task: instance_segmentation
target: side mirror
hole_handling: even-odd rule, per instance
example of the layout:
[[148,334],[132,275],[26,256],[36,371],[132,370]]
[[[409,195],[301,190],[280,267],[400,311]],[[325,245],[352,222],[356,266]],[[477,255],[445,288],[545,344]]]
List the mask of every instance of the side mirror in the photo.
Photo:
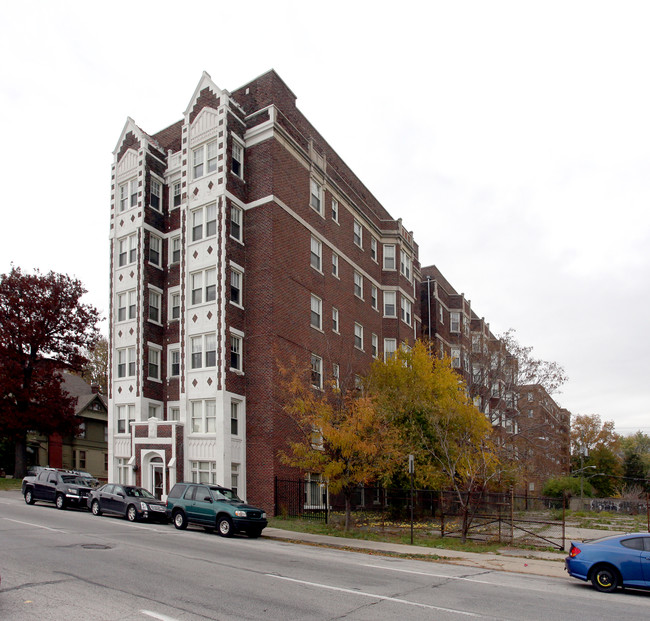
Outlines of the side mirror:
[[117,495],[122,498],[124,499],[125,497],[126,496],[122,493],[120,491]]
[[209,496],[205,496],[203,500],[206,502],[208,502],[212,503],[212,498]]
[[56,479],[53,478],[49,480],[49,483],[53,483],[56,484]]

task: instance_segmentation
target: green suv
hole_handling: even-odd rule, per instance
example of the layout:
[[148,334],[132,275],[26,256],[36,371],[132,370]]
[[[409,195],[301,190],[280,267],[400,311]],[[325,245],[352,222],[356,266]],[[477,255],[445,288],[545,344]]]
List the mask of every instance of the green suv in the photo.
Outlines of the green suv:
[[249,537],[258,538],[262,531],[267,525],[266,513],[261,509],[246,504],[231,490],[220,486],[197,483],[177,483],[171,490],[167,498],[167,515],[173,522],[177,529],[185,529],[189,523],[200,525],[210,531],[216,529],[221,536],[229,537],[238,532],[245,532]]

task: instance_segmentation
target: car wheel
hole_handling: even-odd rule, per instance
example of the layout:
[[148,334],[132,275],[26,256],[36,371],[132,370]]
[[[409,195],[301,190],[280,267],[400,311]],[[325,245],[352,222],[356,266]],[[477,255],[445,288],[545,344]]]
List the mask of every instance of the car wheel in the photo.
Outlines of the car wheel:
[[182,511],[176,511],[173,515],[173,521],[175,528],[181,530],[186,529],[188,524],[187,519],[185,515]]
[[619,584],[619,579],[617,571],[613,568],[608,566],[597,566],[593,571],[591,577],[591,582],[595,589],[601,592],[613,592]]
[[128,521],[132,522],[136,521],[137,517],[137,511],[134,505],[129,505],[126,512],[126,517]]
[[65,509],[65,497],[61,494],[57,494],[55,502],[56,506],[57,509],[61,510]]
[[262,531],[258,528],[254,528],[256,529],[251,529],[247,531],[247,534],[249,538],[256,538],[260,537]]
[[35,498],[34,500],[33,492],[30,488],[25,491],[24,497],[26,504],[31,505],[35,504]]
[[91,511],[93,515],[97,516],[101,516],[102,512],[98,501],[94,500],[91,505]]
[[232,537],[234,528],[232,521],[229,516],[222,516],[218,518],[217,524],[217,528],[220,536],[225,537]]

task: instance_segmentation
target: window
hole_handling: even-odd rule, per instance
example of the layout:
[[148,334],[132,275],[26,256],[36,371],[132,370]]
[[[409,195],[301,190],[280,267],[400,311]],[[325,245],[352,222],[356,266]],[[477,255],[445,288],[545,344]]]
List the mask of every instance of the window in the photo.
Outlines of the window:
[[136,290],[130,290],[130,291],[121,293],[117,295],[117,321],[124,321],[128,319],[135,319],[136,313]]
[[354,242],[358,247],[362,248],[363,236],[363,231],[362,226],[360,222],[354,219],[353,230],[353,238]]
[[192,211],[192,240],[193,242],[216,235],[217,227],[217,217],[216,204],[212,204]]
[[231,482],[230,486],[234,494],[237,495],[239,476],[239,463],[231,463]]
[[197,483],[216,484],[216,462],[210,461],[191,461],[192,482]]
[[149,293],[149,302],[148,319],[156,323],[161,323],[161,295],[158,291],[150,290]]
[[159,211],[162,211],[162,204],[161,200],[162,192],[162,186],[160,182],[152,178],[151,183],[150,203],[151,207]]
[[355,271],[354,274],[354,295],[360,298],[363,299],[363,278],[361,274]]
[[412,306],[411,302],[402,296],[401,299],[401,320],[410,326],[411,324],[411,320]]
[[377,240],[373,237],[371,237],[370,242],[370,251],[371,257],[373,261],[377,262]]
[[311,354],[311,382],[312,386],[318,389],[322,389],[322,358],[314,354]]
[[74,453],[75,468],[82,470],[86,469],[86,450],[75,450]]
[[137,205],[138,187],[137,179],[133,179],[119,186],[119,211],[122,212]]
[[332,275],[338,278],[339,276],[339,258],[337,254],[333,252],[332,257]]
[[371,352],[373,357],[376,358],[378,355],[378,337],[374,332],[371,336]]
[[378,306],[378,291],[376,286],[371,284],[371,305],[373,309],[377,310]]
[[135,421],[135,405],[132,404],[128,405],[120,405],[116,406],[117,412],[117,433],[129,433],[130,429],[130,423]]
[[317,238],[311,237],[310,263],[313,268],[321,272],[322,256],[322,244]]
[[332,220],[338,223],[339,221],[339,205],[337,200],[333,198],[332,200],[331,207],[331,214]]
[[395,270],[395,245],[389,244],[385,244],[383,247],[383,270]]
[[160,419],[160,414],[161,406],[157,404],[149,404],[148,409],[148,417],[151,418],[155,418]]
[[396,339],[389,338],[391,339],[384,339],[384,361],[388,360],[394,356],[396,349]]
[[129,472],[131,469],[128,463],[128,458],[117,458],[116,460],[118,476],[118,483],[123,484],[128,484],[129,478]]
[[386,291],[383,293],[384,307],[384,316],[389,317],[396,317],[396,293],[393,291]]
[[217,166],[218,152],[217,154],[218,145],[216,141],[201,146],[193,150],[193,179],[197,179],[201,177],[205,174],[209,174],[217,170]]
[[242,272],[231,267],[231,278],[230,297],[230,301],[234,304],[238,306],[242,306],[242,288],[243,276]]
[[170,376],[175,377],[180,376],[180,350],[175,349],[170,351]]
[[456,347],[452,347],[451,350],[451,358],[452,368],[461,368],[460,348]]
[[213,332],[205,335],[193,336],[190,340],[191,368],[196,369],[216,367],[216,336]]
[[243,179],[244,147],[237,141],[233,139],[231,169],[234,174],[239,177]]
[[332,369],[332,371],[333,385],[335,389],[340,389],[340,369],[339,364],[335,363],[334,362]]
[[322,203],[322,189],[320,185],[315,180],[311,179],[310,182],[310,206],[316,211],[322,215],[321,205]]
[[460,313],[452,311],[450,314],[450,332],[456,332],[456,333],[460,332]]
[[400,271],[410,282],[411,278],[412,268],[412,259],[409,255],[402,251],[400,251]]
[[191,367],[193,369],[198,369],[202,368],[203,362],[203,336],[197,336],[190,339]]
[[170,202],[173,208],[179,207],[181,203],[182,194],[181,193],[181,182],[175,182],[172,186],[172,196]]
[[161,262],[161,258],[162,240],[158,237],[150,233],[149,256],[149,262],[154,265],[160,268]]
[[355,322],[354,333],[354,346],[358,349],[363,350],[363,326]]
[[230,339],[230,366],[231,370],[242,372],[243,368],[242,354],[243,346],[243,338],[237,335],[231,334]]
[[190,402],[191,420],[191,429],[192,433],[214,433],[216,430],[216,400],[200,400]]
[[86,423],[82,421],[79,425],[78,430],[76,436],[77,438],[84,439],[86,438]]
[[442,305],[439,305],[439,313],[440,323],[443,324],[444,324],[444,313]]
[[178,320],[180,317],[180,309],[181,297],[179,292],[171,292],[170,295],[170,320]]
[[137,234],[132,234],[127,237],[120,239],[118,243],[118,267],[122,267],[133,263],[136,261],[137,253]]
[[169,256],[172,264],[179,263],[181,256],[181,240],[180,235],[171,239],[170,242]]
[[191,304],[195,305],[216,300],[216,269],[212,268],[200,272],[196,272],[190,275],[191,297]]
[[322,303],[321,299],[316,296],[312,294],[311,297],[311,312],[310,325],[315,328],[321,330],[322,328]]
[[150,346],[148,349],[148,379],[160,380],[160,365],[161,353],[160,349]]
[[131,377],[135,376],[135,347],[117,349],[117,377],[120,378]]
[[339,312],[337,308],[332,308],[332,330],[337,333],[339,332]]
[[168,420],[173,421],[179,421],[180,419],[180,408],[177,406],[170,406],[168,412]]
[[216,367],[216,334],[206,334],[205,337],[205,368]]
[[239,435],[239,414],[240,402],[232,400],[231,403],[231,435],[235,436]]
[[242,209],[231,204],[230,217],[231,215],[230,230],[230,236],[236,240],[242,242]]

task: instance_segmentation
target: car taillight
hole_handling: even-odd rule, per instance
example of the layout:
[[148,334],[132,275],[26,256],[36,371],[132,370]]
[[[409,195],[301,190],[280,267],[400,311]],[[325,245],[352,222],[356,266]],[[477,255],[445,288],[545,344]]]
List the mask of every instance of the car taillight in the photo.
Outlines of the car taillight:
[[573,558],[579,554],[580,554],[581,550],[579,548],[572,544],[570,550],[569,556],[572,558]]

